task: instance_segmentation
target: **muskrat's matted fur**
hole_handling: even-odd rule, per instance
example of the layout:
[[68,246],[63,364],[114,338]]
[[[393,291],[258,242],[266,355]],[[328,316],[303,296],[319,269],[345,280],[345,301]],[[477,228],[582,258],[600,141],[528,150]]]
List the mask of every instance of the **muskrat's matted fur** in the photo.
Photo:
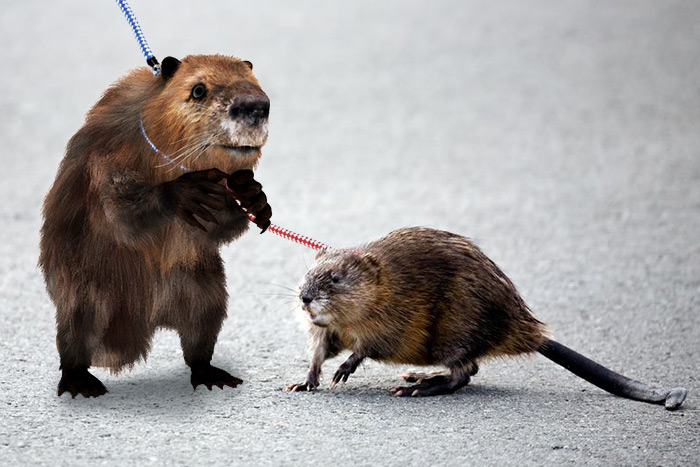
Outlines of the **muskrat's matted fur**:
[[405,228],[390,233],[377,241],[347,250],[328,250],[318,253],[316,264],[308,271],[301,287],[300,297],[309,319],[309,335],[311,362],[305,383],[287,386],[290,391],[308,391],[318,387],[322,363],[345,349],[353,351],[332,378],[332,386],[347,379],[365,358],[388,362],[418,365],[439,365],[447,368],[446,373],[406,373],[403,378],[417,385],[391,389],[394,396],[427,396],[450,393],[468,384],[483,359],[528,354],[539,352],[583,378],[610,392],[621,396],[653,403],[665,403],[667,408],[675,409],[682,403],[687,391],[681,388],[666,390],[651,387],[617,374],[548,338],[545,325],[536,319],[508,277],[471,240],[457,234],[429,228]]

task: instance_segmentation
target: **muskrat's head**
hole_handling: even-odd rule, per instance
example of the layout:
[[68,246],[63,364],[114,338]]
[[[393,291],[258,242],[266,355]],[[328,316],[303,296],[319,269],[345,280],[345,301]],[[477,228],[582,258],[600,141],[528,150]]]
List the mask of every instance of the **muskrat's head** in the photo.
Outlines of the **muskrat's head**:
[[[172,165],[181,165],[191,170],[201,170],[215,167],[228,173],[243,169],[255,168],[268,135],[268,118],[270,102],[252,72],[252,63],[235,58],[220,55],[200,56],[186,56],[181,61],[171,57],[165,58],[162,63],[162,70],[152,90],[157,94],[146,101],[142,113],[142,122],[148,136],[160,151],[172,161]],[[161,158],[157,163],[164,164]],[[165,164],[165,169],[172,168]]]
[[312,323],[319,326],[347,326],[362,319],[363,314],[370,304],[376,301],[377,290],[380,280],[380,264],[373,256],[352,251],[334,250],[323,249],[316,257],[316,262],[307,273],[300,287],[300,298],[303,310],[307,313]]

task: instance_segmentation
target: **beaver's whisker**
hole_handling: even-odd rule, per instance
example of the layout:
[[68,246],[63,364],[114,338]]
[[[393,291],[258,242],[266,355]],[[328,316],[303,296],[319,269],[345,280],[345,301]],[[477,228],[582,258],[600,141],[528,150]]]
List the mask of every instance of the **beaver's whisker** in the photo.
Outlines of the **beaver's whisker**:
[[198,145],[191,151],[182,159],[182,163],[185,163],[186,160],[197,154],[191,162],[196,161],[205,151],[214,137],[219,135],[213,135],[203,141]]
[[184,155],[190,151],[197,150],[201,144],[201,140],[206,134],[204,131],[199,134],[194,136],[193,140],[191,143],[184,146],[177,151],[168,156],[166,162],[156,165],[157,168],[164,167],[169,165],[173,165],[170,170],[177,167],[177,163]]
[[170,170],[177,168],[177,165],[181,165],[190,155],[202,149],[202,147],[207,145],[208,140],[203,139],[204,133],[197,136],[198,140],[194,140],[191,144],[187,145],[179,150],[174,155],[170,157],[170,163],[174,166],[169,169]]

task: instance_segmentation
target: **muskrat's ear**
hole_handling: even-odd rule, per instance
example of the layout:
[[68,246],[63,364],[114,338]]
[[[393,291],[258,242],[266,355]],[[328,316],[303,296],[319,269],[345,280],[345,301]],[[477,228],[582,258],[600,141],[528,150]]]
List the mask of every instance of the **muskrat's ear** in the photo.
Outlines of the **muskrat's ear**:
[[169,56],[162,60],[161,67],[161,75],[164,80],[169,80],[174,74],[177,70],[181,62],[177,59],[173,57]]
[[253,66],[252,62],[248,61],[249,60],[244,60],[243,63],[247,65],[251,70],[253,70]]
[[327,254],[330,250],[330,248],[326,246],[325,246],[319,250],[315,257],[316,260],[320,259],[322,257]]
[[366,270],[372,274],[374,278],[378,278],[380,271],[380,264],[378,260],[373,255],[369,254],[364,254],[360,256],[361,263],[366,269]]

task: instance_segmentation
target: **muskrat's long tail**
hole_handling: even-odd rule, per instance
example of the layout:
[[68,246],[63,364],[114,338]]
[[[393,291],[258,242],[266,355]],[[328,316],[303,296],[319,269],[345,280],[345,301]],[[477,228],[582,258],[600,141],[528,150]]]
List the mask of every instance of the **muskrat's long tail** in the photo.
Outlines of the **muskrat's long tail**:
[[668,390],[652,386],[626,377],[610,370],[567,347],[553,340],[548,340],[538,348],[538,352],[580,377],[600,388],[610,393],[626,398],[656,404],[664,404],[667,410],[675,410],[681,405],[687,394],[687,390],[683,388],[675,388]]

